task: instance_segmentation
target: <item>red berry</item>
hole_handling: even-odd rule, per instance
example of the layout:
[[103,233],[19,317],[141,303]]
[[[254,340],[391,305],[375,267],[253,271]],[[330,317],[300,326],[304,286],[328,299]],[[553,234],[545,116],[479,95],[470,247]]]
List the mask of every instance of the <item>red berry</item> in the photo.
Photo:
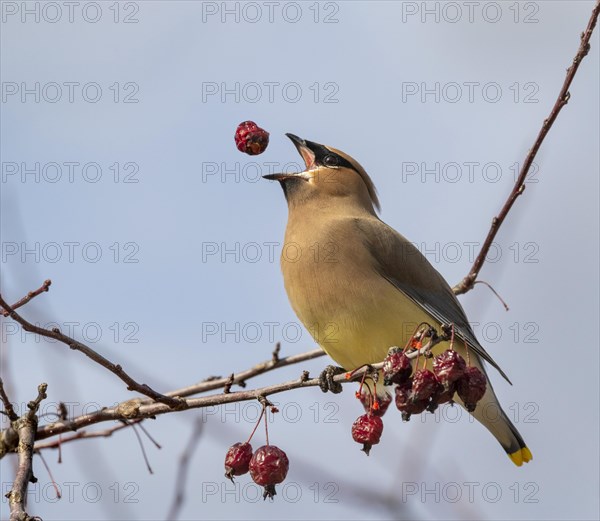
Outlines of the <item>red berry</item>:
[[441,384],[438,384],[438,387],[432,396],[431,396],[427,410],[433,413],[437,409],[438,405],[445,403],[452,402],[452,400],[456,391],[456,383],[452,382],[454,383],[449,383],[447,388]]
[[384,415],[388,408],[392,400],[391,396],[386,390],[384,395],[379,395],[375,398],[368,388],[363,387],[359,398],[364,408],[366,413],[372,413],[372,414],[380,417]]
[[485,375],[476,367],[470,366],[465,369],[464,375],[457,381],[457,392],[464,404],[467,411],[472,412],[475,410],[477,403],[485,395],[487,383]]
[[412,372],[412,365],[410,359],[400,350],[391,352],[385,359],[383,363],[384,385],[401,384],[408,380]]
[[352,436],[355,442],[363,444],[363,450],[368,456],[372,445],[379,444],[383,429],[383,422],[380,417],[373,414],[366,414],[359,417],[352,426]]
[[412,378],[408,381],[395,387],[395,402],[397,407],[402,413],[402,417],[404,421],[409,421],[411,414],[418,414],[424,411],[428,404],[428,399],[416,401],[413,399],[412,386]]
[[466,362],[460,354],[453,350],[448,349],[434,358],[433,365],[433,371],[440,382],[446,387],[450,383],[457,381],[463,374],[466,368]]
[[269,141],[269,133],[256,125],[253,121],[244,121],[238,125],[235,134],[235,142],[238,149],[239,150],[249,155],[257,155],[263,153],[267,148]]
[[248,443],[241,443],[236,443],[228,449],[225,459],[225,476],[233,481],[233,476],[237,476],[242,475],[248,472],[250,461],[252,457],[252,446]]
[[287,456],[284,451],[273,445],[266,445],[257,449],[252,457],[249,465],[249,469],[252,480],[259,485],[264,486],[264,491],[263,498],[269,497],[271,498],[276,494],[275,489],[275,485],[284,481],[289,469],[289,461]]
[[433,372],[426,369],[422,369],[416,371],[413,377],[412,386],[412,397],[413,401],[418,401],[427,400],[434,394],[437,389],[439,384]]

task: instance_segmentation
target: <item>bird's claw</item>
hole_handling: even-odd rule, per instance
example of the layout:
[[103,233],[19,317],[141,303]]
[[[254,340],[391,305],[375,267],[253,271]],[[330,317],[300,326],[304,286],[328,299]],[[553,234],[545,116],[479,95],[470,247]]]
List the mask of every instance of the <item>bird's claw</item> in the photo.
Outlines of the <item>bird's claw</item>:
[[337,375],[342,374],[346,371],[343,368],[331,365],[329,365],[322,372],[319,377],[319,386],[322,392],[331,392],[335,394],[342,393],[343,387],[341,383],[337,382],[332,379]]

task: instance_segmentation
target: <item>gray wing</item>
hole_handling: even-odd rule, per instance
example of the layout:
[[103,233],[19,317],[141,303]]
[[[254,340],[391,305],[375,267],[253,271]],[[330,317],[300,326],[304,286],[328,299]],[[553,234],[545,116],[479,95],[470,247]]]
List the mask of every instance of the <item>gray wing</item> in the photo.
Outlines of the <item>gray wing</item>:
[[464,310],[447,282],[416,247],[392,228],[377,218],[371,219],[355,219],[354,223],[363,236],[363,242],[375,260],[378,271],[382,276],[439,322],[443,324],[453,324],[457,335],[468,343],[469,347],[497,370],[512,385],[508,377],[477,340],[469,324]]

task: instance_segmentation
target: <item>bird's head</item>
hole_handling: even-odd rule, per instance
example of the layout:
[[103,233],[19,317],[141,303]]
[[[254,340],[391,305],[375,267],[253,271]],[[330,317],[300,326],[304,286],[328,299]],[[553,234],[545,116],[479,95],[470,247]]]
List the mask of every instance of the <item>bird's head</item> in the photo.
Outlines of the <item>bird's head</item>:
[[316,202],[331,205],[343,204],[357,205],[374,213],[374,209],[379,210],[379,202],[374,184],[362,166],[350,156],[334,148],[303,139],[289,133],[285,135],[293,142],[305,163],[306,169],[301,172],[280,173],[265,175],[265,179],[276,180],[280,182],[289,205],[294,206],[309,202]]

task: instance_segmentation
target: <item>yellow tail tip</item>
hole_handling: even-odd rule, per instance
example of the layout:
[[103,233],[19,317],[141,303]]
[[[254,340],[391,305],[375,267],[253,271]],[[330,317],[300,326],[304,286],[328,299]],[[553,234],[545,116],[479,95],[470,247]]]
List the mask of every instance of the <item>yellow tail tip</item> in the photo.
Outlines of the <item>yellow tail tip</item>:
[[524,463],[526,463],[533,459],[531,451],[527,447],[523,447],[523,448],[516,451],[508,454],[510,458],[515,465],[520,467]]

